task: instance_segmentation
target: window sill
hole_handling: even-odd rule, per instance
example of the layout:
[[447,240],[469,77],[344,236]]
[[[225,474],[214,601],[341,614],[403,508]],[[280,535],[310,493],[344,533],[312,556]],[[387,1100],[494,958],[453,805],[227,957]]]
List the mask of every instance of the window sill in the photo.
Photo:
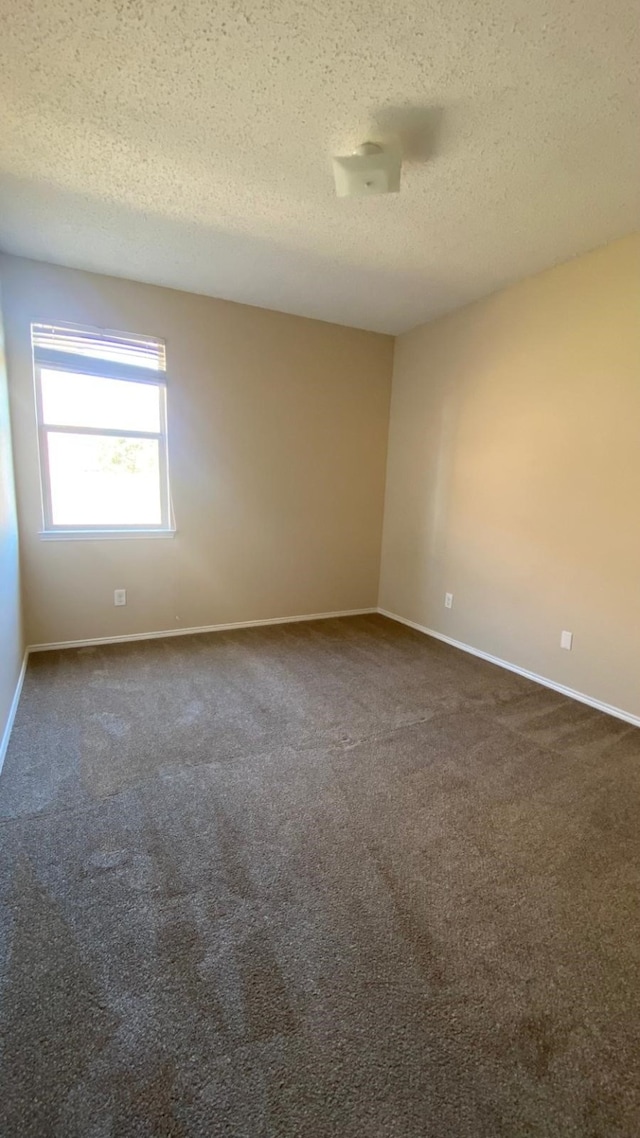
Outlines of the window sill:
[[39,536],[41,540],[50,541],[71,541],[76,540],[91,541],[95,540],[158,539],[174,538],[177,531],[173,529],[158,529],[152,530],[136,529],[108,530],[92,529],[64,530],[56,530],[40,531]]

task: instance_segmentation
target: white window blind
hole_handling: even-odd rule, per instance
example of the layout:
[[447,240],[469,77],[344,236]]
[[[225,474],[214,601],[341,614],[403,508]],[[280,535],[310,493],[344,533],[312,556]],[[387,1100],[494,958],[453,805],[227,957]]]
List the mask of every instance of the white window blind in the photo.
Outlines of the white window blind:
[[162,341],[146,337],[99,330],[40,324],[32,324],[32,340],[35,364],[44,367],[53,367],[84,374],[157,383],[166,369],[165,345]]

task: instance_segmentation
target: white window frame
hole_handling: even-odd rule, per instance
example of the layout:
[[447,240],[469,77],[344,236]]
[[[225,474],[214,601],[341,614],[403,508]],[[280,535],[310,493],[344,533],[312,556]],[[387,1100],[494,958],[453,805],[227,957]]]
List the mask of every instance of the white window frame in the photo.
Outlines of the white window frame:
[[[156,338],[135,336],[127,333],[60,323],[54,325],[46,321],[33,321],[31,327],[43,525],[39,535],[43,538],[78,539],[144,537],[172,537],[175,533],[170,493],[167,426],[166,370],[155,370],[115,361],[91,358],[87,356],[37,349],[33,343],[33,329],[44,326],[64,331],[89,334],[95,337],[133,342],[145,340],[161,345],[164,354],[164,343]],[[161,520],[159,524],[101,524],[56,525],[53,521],[48,435],[53,433],[153,440],[158,443]],[[159,430],[155,432],[110,428],[48,424],[44,421],[41,370],[51,371],[55,370],[157,387],[159,403]]]

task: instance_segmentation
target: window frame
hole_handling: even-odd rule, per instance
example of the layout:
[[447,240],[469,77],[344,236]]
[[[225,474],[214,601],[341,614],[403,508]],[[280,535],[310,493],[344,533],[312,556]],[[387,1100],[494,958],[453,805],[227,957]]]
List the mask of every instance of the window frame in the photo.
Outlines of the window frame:
[[[42,538],[74,539],[145,537],[172,537],[175,533],[169,479],[167,412],[167,379],[166,368],[158,371],[116,361],[96,359],[78,354],[68,354],[63,360],[37,358],[48,353],[37,349],[34,343],[34,329],[43,326],[107,339],[115,337],[131,342],[146,340],[165,346],[157,337],[149,337],[72,324],[31,321],[31,337],[43,528],[39,533]],[[158,447],[159,486],[161,520],[159,524],[133,523],[55,524],[53,520],[51,479],[48,440],[49,433],[156,440]],[[98,377],[158,388],[159,430],[155,432],[104,427],[75,426],[45,423],[43,409],[42,370]]]

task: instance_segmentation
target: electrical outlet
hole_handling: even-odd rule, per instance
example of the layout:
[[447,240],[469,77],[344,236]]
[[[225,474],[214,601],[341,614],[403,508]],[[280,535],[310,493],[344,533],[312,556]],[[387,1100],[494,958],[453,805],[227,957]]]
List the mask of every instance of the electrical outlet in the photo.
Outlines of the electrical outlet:
[[560,645],[562,649],[571,650],[572,648],[572,642],[573,636],[570,631],[562,631],[561,634]]
[[450,609],[453,607],[453,594],[447,592],[445,594],[445,598],[444,605],[445,603],[445,608]]
[[126,589],[122,588],[114,590],[114,606],[125,606],[127,602],[126,597]]

